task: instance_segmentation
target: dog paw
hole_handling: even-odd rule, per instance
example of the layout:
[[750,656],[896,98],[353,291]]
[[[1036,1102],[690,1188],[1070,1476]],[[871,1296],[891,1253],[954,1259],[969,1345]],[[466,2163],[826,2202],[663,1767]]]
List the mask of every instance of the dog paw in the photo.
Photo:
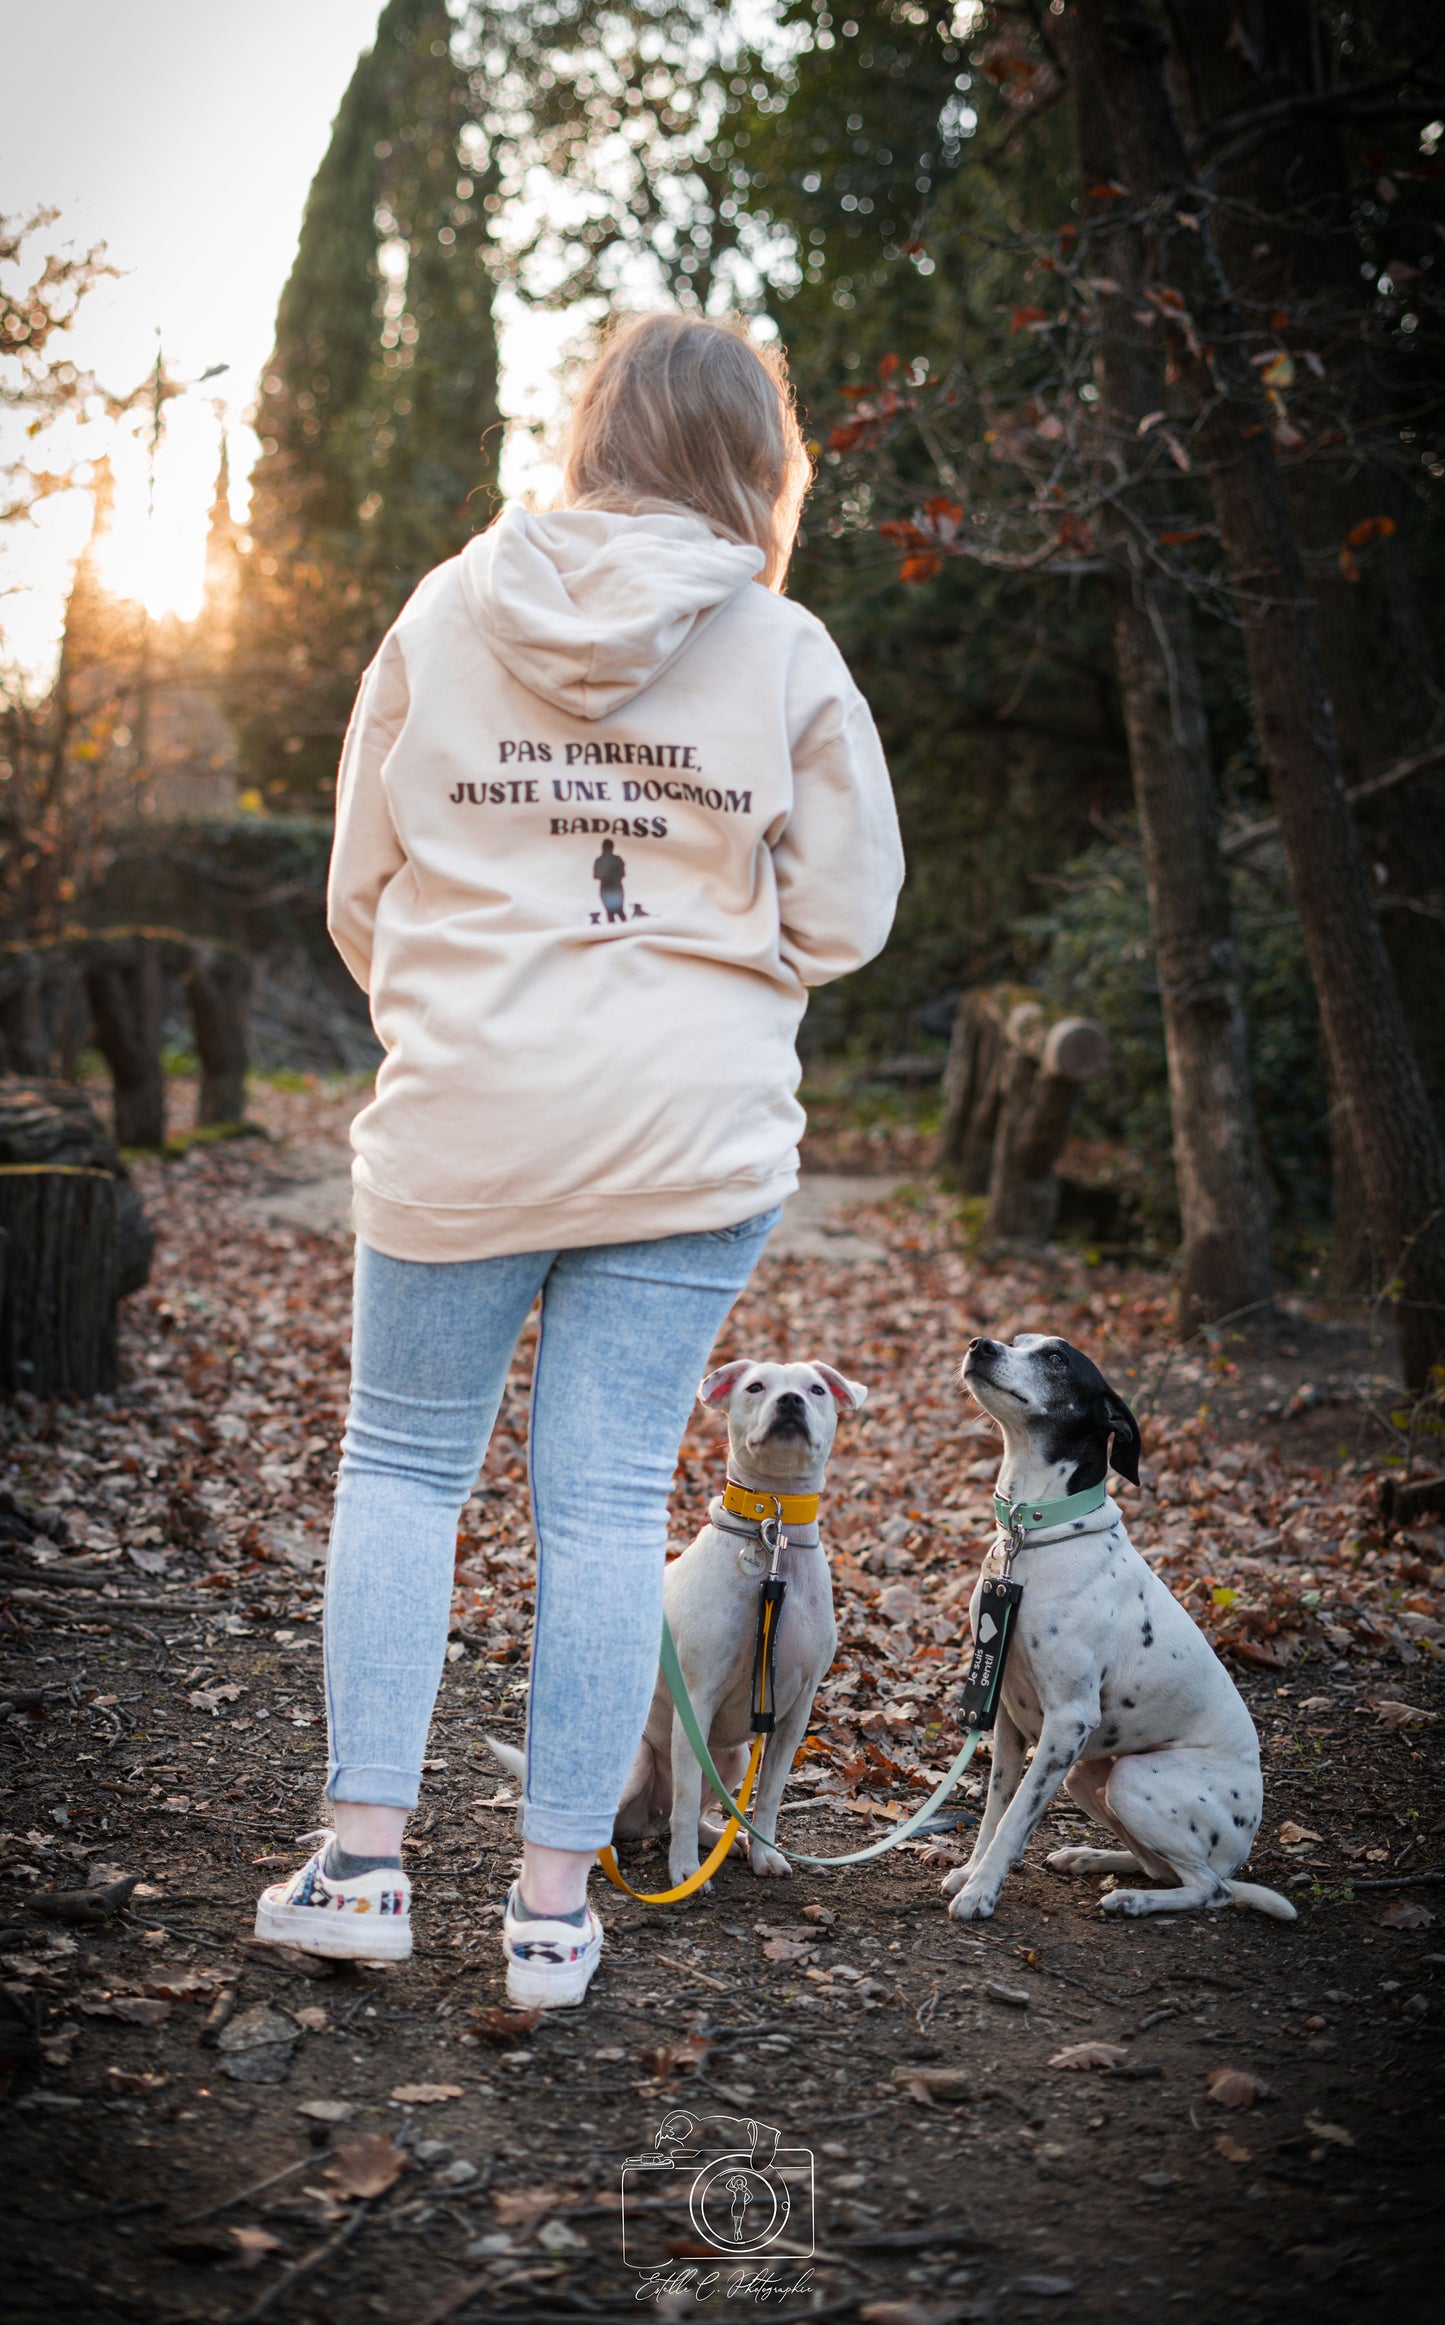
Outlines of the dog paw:
[[965,1885],[968,1875],[968,1866],[962,1865],[953,1868],[943,1876],[940,1886],[944,1895],[952,1897]]
[[790,1877],[793,1869],[788,1860],[778,1851],[754,1839],[750,1843],[750,1861],[753,1872],[760,1877]]
[[[669,1882],[673,1888],[679,1887],[696,1875],[699,1870],[699,1862],[695,1857],[691,1863],[669,1864]],[[713,1884],[709,1881],[700,1885],[695,1894],[706,1894]]]
[[1101,1898],[1100,1903],[1102,1911],[1118,1917],[1131,1918],[1152,1912],[1156,1908],[1150,1892],[1124,1889],[1116,1889]]
[[1044,1861],[1049,1868],[1062,1873],[1075,1871],[1093,1852],[1079,1847],[1061,1847],[1050,1852]]
[[949,1907],[949,1917],[962,1922],[992,1918],[997,1895],[984,1888],[970,1889],[965,1887],[955,1896]]

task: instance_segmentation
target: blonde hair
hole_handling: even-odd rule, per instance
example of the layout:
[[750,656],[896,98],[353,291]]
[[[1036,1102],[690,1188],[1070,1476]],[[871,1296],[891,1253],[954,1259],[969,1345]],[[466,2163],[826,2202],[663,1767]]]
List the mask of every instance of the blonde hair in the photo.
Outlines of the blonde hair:
[[811,473],[782,353],[756,345],[740,321],[657,311],[617,325],[581,383],[565,436],[560,506],[632,513],[684,510],[697,514],[722,536],[758,547],[766,557],[762,578],[775,591],[783,586]]

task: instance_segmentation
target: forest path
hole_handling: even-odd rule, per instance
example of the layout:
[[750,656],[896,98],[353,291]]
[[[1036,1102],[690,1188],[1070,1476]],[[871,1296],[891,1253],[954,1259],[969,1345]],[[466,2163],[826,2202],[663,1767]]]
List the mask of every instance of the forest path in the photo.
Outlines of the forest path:
[[[1322,1445],[1308,1412],[1252,1428],[1209,1409],[1215,1374],[1172,1356],[1162,1276],[1069,1258],[982,1264],[960,1247],[955,1207],[921,1189],[850,1219],[882,1260],[766,1257],[729,1323],[719,1354],[824,1353],[870,1384],[869,1404],[840,1430],[826,1515],[841,1643],[785,1801],[783,1832],[804,1849],[843,1853],[878,1835],[951,1755],[964,1606],[987,1536],[995,1437],[956,1384],[966,1335],[1053,1327],[1086,1346],[1134,1402],[1145,1430],[1144,1490],[1122,1495],[1133,1540],[1216,1642],[1260,1730],[1267,1806],[1251,1869],[1300,1908],[1290,1927],[1247,1912],[1107,1920],[1097,1879],[1062,1880],[1043,1861],[1079,1824],[1057,1804],[983,1926],[948,1921],[938,1879],[968,1846],[980,1785],[970,1771],[955,1823],[873,1865],[761,1883],[739,1858],[687,1909],[653,1909],[597,1887],[609,1940],[588,2006],[529,2027],[506,2018],[496,1922],[517,1852],[508,1798],[481,1737],[521,1733],[533,1591],[524,1445],[532,1339],[524,1335],[483,1476],[462,1517],[450,1645],[408,1857],[417,1885],[417,1956],[402,1969],[335,1969],[250,1942],[254,1897],[316,1820],[324,1754],[319,1575],[346,1376],[350,1254],[343,1236],[258,1220],[253,1206],[341,1131],[325,1093],[259,1098],[283,1144],[212,1147],[138,1172],[161,1235],[154,1283],[126,1306],[122,1390],[90,1408],[0,1406],[5,1476],[36,1527],[0,1548],[0,1693],[8,1791],[0,1853],[1,2268],[15,2325],[234,2325],[263,2305],[285,2325],[637,2315],[637,2247],[622,2245],[622,2173],[680,2108],[729,2141],[749,2119],[780,2128],[799,2220],[811,2186],[818,2232],[810,2259],[786,2238],[713,2288],[730,2314],[858,2316],[903,2325],[1057,2315],[1092,2325],[1186,2313],[1261,2325],[1354,2325],[1364,2310],[1419,2325],[1439,2306],[1430,2192],[1439,2182],[1441,1640],[1445,1529],[1379,1521],[1375,1467]],[[687,2204],[629,2215],[670,2287],[655,2314],[699,2308]],[[720,1427],[700,1412],[683,1445],[674,1497],[679,1541],[697,1524],[722,1470]],[[139,1875],[122,1918],[54,1919],[47,1895]],[[630,1846],[628,1876],[657,1886],[660,1850]]]

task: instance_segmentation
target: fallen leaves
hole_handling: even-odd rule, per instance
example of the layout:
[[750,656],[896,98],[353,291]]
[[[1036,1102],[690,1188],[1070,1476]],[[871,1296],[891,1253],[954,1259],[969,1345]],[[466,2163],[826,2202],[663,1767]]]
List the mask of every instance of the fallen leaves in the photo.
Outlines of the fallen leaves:
[[1373,1706],[1378,1724],[1394,1731],[1412,1725],[1436,1724],[1441,1716],[1438,1712],[1394,1699],[1378,1699]]
[[765,1958],[780,1963],[792,1963],[808,1961],[815,1958],[817,1948],[814,1940],[789,1935],[781,1935],[768,1938],[762,1949]]
[[1355,2148],[1356,2142],[1352,2134],[1341,2126],[1308,2114],[1304,2119],[1306,2129],[1315,2137],[1327,2144],[1347,2148]]
[[481,2041],[499,2046],[520,2041],[534,2029],[542,2014],[539,2008],[510,2010],[500,2006],[483,2006],[472,2009],[469,2015],[471,2029]]
[[1052,2068],[1062,2070],[1113,2070],[1128,2056],[1127,2047],[1100,2040],[1091,2040],[1067,2046],[1051,2056],[1047,2063]]
[[1230,2165],[1241,2166],[1252,2160],[1252,2151],[1229,2134],[1221,2133],[1212,2142],[1213,2152]]
[[526,2190],[499,2190],[494,2192],[493,2203],[496,2218],[502,2227],[526,2229],[567,2202],[567,2192],[545,2187]]
[[343,2200],[376,2198],[386,2193],[408,2167],[409,2157],[385,2132],[374,2132],[359,2137],[338,2147],[326,2174],[337,2197]]
[[167,2000],[127,1995],[102,1993],[78,1998],[74,2007],[86,2016],[107,2018],[152,2030],[162,2025],[170,2015],[171,2005]]
[[390,2091],[389,2096],[395,2102],[407,2105],[434,2105],[452,2101],[463,2096],[462,2086],[443,2083],[417,2083],[397,2086]]
[[708,2056],[713,2046],[707,2038],[698,2032],[643,2051],[642,2061],[652,2075],[663,2079],[675,2073],[696,2070]]
[[939,2100],[960,2100],[979,2096],[981,2092],[980,2080],[976,2072],[958,2067],[917,2065],[894,2067],[893,2079],[909,2097],[928,2105]]
[[1305,1843],[1321,1843],[1322,1837],[1319,1833],[1291,1821],[1287,1821],[1280,1826],[1278,1834],[1279,1841],[1289,1848]]
[[1258,2100],[1269,2096],[1269,2085],[1248,2071],[1220,2066],[1209,2073],[1206,2086],[1208,2096],[1215,2104],[1234,2109],[1252,2108]]
[[1430,1910],[1415,1900],[1402,1898],[1389,1904],[1379,1918],[1379,1926],[1388,1929],[1419,1929],[1432,1926],[1435,1918]]
[[250,2271],[259,2266],[270,2254],[284,2249],[282,2241],[264,2229],[252,2226],[231,2226],[228,2232],[237,2247],[238,2265],[243,2271]]
[[195,1689],[188,1694],[187,1700],[192,1709],[208,1712],[213,1716],[218,1712],[222,1704],[237,1701],[246,1690],[242,1685],[233,1682]]

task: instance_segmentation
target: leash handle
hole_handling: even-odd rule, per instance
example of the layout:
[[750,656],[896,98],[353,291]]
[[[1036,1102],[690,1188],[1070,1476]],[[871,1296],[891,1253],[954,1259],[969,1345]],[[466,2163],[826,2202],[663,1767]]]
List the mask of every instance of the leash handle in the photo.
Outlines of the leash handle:
[[756,1736],[773,1734],[775,1727],[775,1697],[773,1644],[786,1590],[786,1580],[775,1571],[765,1578],[760,1586],[751,1696],[751,1731]]

